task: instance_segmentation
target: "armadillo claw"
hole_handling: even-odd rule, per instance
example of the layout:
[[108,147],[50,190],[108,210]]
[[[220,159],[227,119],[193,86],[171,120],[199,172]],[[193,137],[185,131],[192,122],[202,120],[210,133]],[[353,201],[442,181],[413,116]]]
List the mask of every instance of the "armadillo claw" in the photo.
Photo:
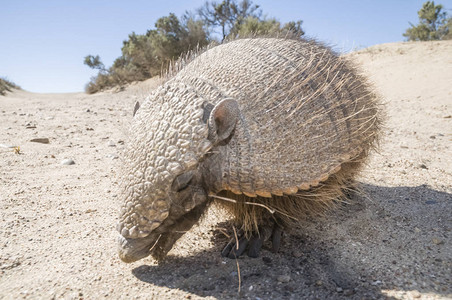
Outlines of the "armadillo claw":
[[269,226],[259,226],[259,233],[252,233],[250,237],[248,238],[242,233],[239,234],[237,238],[233,238],[226,246],[222,251],[221,254],[223,257],[227,257],[233,259],[239,257],[246,252],[249,257],[255,258],[259,257],[260,251],[265,241],[270,240],[271,238],[272,244],[271,252],[276,252],[279,250],[283,231],[281,227],[275,224],[273,228]]

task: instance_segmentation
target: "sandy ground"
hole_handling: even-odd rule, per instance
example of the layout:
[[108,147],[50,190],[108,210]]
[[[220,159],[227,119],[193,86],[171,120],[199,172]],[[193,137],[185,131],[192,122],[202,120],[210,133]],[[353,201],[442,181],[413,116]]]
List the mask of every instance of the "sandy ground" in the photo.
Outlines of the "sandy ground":
[[[341,298],[362,299],[399,298],[441,299],[452,298],[452,247],[451,243],[452,213],[452,41],[442,42],[386,44],[365,49],[348,55],[361,65],[386,101],[388,119],[380,153],[374,154],[359,180],[366,195],[355,196],[349,204],[321,219],[303,221],[299,228],[286,235],[282,252],[274,254],[264,249],[261,258],[232,260],[220,258],[219,251],[227,239],[218,232],[227,219],[216,207],[211,208],[201,224],[185,235],[171,252],[167,260],[159,264],[149,258],[130,264],[122,263],[116,255],[115,226],[120,200],[116,196],[116,175],[134,103],[156,82],[151,81],[130,87],[123,91],[95,94],[37,94],[19,91],[0,98],[0,234],[0,298],[89,299],[106,298],[117,299],[233,299],[328,299]],[[35,138],[49,138],[49,144],[30,142]],[[73,159],[74,165],[61,165],[64,159]],[[17,150],[6,146],[20,146]]]

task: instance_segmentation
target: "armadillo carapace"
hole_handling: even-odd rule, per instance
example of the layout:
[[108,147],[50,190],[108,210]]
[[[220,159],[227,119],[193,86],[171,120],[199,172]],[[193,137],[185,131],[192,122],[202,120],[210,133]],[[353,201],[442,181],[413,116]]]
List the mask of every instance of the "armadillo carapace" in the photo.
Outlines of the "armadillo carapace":
[[211,201],[217,198],[232,213],[243,234],[238,238],[239,247],[232,242],[223,251],[224,256],[234,257],[246,252],[251,256],[257,256],[263,241],[271,238],[275,251],[279,246],[280,232],[308,213],[322,212],[343,196],[343,191],[349,187],[376,140],[380,125],[379,99],[351,63],[314,41],[286,38],[249,38],[234,40],[208,49],[191,60],[181,61],[176,71],[146,99],[133,118],[128,145],[124,154],[120,192],[123,203],[121,208],[118,229],[120,235],[118,240],[119,254],[123,261],[131,262],[150,255],[158,259],[163,258],[179,237],[196,223]]

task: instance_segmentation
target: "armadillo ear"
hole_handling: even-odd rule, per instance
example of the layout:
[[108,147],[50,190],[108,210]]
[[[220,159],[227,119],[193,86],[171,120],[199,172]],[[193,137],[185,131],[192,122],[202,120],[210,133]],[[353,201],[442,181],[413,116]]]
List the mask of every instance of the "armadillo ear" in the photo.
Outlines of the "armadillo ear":
[[213,142],[218,142],[227,139],[235,128],[237,122],[240,114],[238,103],[233,99],[224,99],[215,106],[212,110],[209,119],[208,123],[209,133],[208,139]]

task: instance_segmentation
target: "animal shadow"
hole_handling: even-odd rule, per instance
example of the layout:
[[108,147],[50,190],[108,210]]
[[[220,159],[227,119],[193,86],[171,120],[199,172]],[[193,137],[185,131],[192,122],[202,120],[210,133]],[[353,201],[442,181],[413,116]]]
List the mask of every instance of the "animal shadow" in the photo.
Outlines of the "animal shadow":
[[[170,256],[157,265],[142,265],[132,270],[133,275],[144,282],[163,287],[178,289],[204,297],[209,296],[221,299],[252,298],[271,299],[340,299],[345,297],[355,299],[390,299],[396,295],[406,295],[410,293],[451,296],[450,274],[451,248],[449,236],[451,227],[452,203],[452,194],[434,190],[425,185],[414,187],[386,187],[362,184],[365,195],[354,195],[350,201],[322,218],[314,218],[300,221],[300,226],[284,236],[282,248],[278,253],[268,252],[268,246],[263,248],[260,259],[244,257],[236,260],[220,257],[220,251],[228,240],[219,230],[212,230],[210,241],[215,245],[207,250],[195,252],[189,256]],[[217,227],[226,227],[221,222]]]

